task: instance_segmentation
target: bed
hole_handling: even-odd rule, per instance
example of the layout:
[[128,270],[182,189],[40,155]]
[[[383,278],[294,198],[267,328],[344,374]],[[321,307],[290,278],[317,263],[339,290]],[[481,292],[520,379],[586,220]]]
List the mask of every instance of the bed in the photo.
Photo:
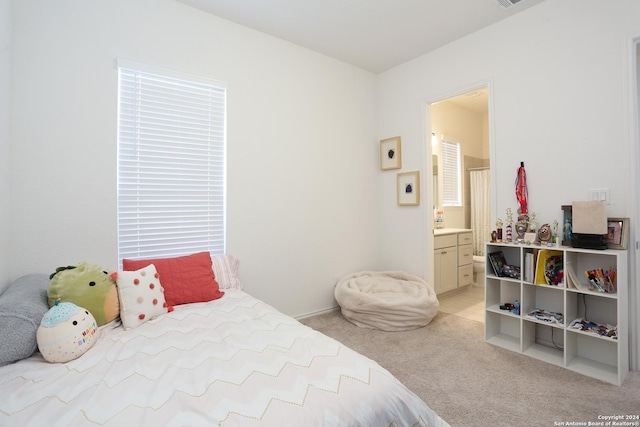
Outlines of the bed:
[[78,358],[65,363],[47,363],[38,351],[29,357],[0,367],[0,426],[91,426],[356,426],[448,426],[445,422],[419,398],[382,367],[338,342],[304,325],[239,289],[224,289],[224,295],[212,301],[178,305],[171,311],[127,331],[118,319],[99,327],[96,341],[92,348]]

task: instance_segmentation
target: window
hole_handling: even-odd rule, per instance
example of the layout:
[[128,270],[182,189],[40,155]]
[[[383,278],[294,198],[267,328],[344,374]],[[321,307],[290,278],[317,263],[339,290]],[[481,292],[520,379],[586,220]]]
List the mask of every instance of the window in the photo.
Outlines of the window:
[[226,89],[224,85],[195,76],[119,60],[118,65],[119,86],[118,115],[118,259],[179,256],[204,251],[219,254],[225,253],[226,155]]
[[461,171],[460,146],[458,143],[442,140],[442,156],[443,178],[443,206],[462,206],[461,195],[461,185],[460,181]]

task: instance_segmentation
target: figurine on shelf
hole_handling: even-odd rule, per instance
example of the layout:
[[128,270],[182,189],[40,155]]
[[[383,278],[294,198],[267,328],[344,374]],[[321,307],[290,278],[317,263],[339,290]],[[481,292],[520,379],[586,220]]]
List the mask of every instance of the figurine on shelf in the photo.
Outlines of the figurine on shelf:
[[507,223],[513,223],[513,214],[511,208],[507,208],[506,211],[506,217]]
[[552,228],[553,230],[552,240],[556,247],[560,247],[561,246],[560,237],[558,234],[558,228],[559,224],[557,220],[554,219]]
[[532,232],[536,232],[537,228],[537,220],[535,212],[533,212],[529,215],[530,214],[527,214],[528,218],[529,226],[528,224],[529,230],[527,231]]
[[524,236],[527,231],[529,228],[529,218],[527,214],[519,214],[518,216],[518,220],[516,224],[517,242],[522,243],[524,242]]
[[512,212],[511,208],[507,208],[506,211],[506,220],[507,220],[505,241],[510,243],[511,241],[512,243],[512,229],[513,219]]
[[539,245],[552,246],[553,233],[550,224],[544,224],[537,230],[537,241]]
[[568,242],[571,242],[572,236],[572,226],[570,218],[565,218],[564,229],[564,240]]

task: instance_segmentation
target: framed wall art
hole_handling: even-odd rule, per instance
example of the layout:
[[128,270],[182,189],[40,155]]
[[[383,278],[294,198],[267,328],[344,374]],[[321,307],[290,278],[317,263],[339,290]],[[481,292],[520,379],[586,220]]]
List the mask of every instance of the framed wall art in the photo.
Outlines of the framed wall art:
[[397,173],[397,204],[403,206],[416,206],[420,204],[420,190],[419,171],[415,171],[411,172]]
[[629,230],[628,231],[629,218],[607,218],[607,230],[606,241],[608,249],[619,249],[626,250],[627,246]]
[[384,139],[380,141],[380,170],[400,169],[402,167],[401,150],[401,140],[400,136]]

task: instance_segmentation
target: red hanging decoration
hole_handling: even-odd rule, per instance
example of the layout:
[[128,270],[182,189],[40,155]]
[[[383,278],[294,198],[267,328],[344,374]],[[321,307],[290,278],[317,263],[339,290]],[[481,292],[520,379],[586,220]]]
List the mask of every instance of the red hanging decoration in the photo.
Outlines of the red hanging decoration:
[[518,210],[520,214],[527,214],[527,197],[528,193],[526,181],[526,172],[524,168],[524,162],[521,162],[520,166],[517,172],[516,182],[515,183],[516,187],[515,191],[518,202],[520,206],[519,210]]

